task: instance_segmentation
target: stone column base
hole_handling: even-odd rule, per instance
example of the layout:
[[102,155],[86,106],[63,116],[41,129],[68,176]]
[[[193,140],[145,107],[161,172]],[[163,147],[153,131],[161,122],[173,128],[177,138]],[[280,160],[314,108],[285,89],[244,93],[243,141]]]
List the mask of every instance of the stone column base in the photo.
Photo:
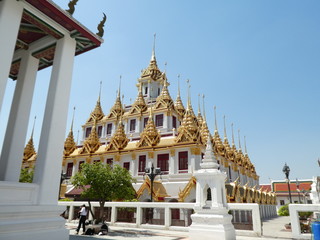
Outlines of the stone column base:
[[231,222],[232,216],[228,214],[217,214],[211,213],[213,214],[207,213],[196,213],[191,215],[192,223],[189,228],[189,240],[197,240],[199,239],[204,240],[210,239],[221,240],[235,240],[236,238],[234,226]]
[[65,227],[65,220],[59,215],[64,211],[64,207],[52,206],[51,205],[45,206],[26,205],[22,206],[21,205],[17,206],[7,206],[0,206],[0,232],[1,240],[12,240],[16,239],[33,240],[58,240],[69,240],[69,231]]

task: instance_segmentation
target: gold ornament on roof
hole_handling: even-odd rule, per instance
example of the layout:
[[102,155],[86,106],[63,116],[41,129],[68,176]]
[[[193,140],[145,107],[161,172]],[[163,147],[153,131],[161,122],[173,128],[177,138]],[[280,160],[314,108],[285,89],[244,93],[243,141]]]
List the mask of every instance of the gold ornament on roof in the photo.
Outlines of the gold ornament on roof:
[[73,124],[74,120],[75,106],[73,110],[73,114],[72,121],[70,131],[67,138],[66,139],[64,143],[64,156],[69,156],[76,148],[76,144],[74,140],[73,131]]
[[80,152],[81,154],[86,153],[92,153],[96,152],[99,148],[101,144],[99,140],[99,138],[96,129],[96,121],[94,121],[94,124],[89,135],[85,140],[83,144],[83,147]]
[[170,112],[174,109],[174,104],[172,99],[169,93],[167,86],[167,79],[165,79],[164,82],[164,84],[160,95],[157,97],[155,105],[155,109],[165,108],[166,109]]
[[98,32],[95,34],[102,38],[104,34],[104,25],[106,21],[107,18],[104,12],[103,14],[103,18],[99,24],[98,24],[97,28]]
[[143,131],[140,136],[141,137],[139,142],[137,143],[137,147],[149,147],[156,146],[160,141],[160,135],[156,128],[156,127],[153,120],[152,105],[150,108],[150,113],[148,121]]
[[155,81],[163,79],[163,75],[159,69],[157,65],[157,63],[155,53],[155,44],[156,34],[154,34],[154,42],[151,59],[148,67],[142,71],[141,78],[150,78]]
[[[201,141],[203,145],[206,145],[208,138],[211,138],[211,136],[206,120],[205,108],[204,99],[205,97],[206,96],[202,95],[203,101],[203,116],[202,123],[200,127],[200,133]],[[200,109],[200,104],[199,107]]]
[[218,131],[217,125],[216,112],[216,106],[214,106],[214,110],[215,126],[215,132],[214,130],[213,140],[214,152],[219,155],[224,156],[225,156],[225,148],[223,144],[219,134]]
[[199,129],[197,125],[196,118],[193,111],[191,104],[190,96],[189,92],[190,84],[188,87],[188,100],[186,112],[180,127],[178,129],[178,135],[176,139],[176,143],[189,142],[196,143],[200,143],[200,136]]
[[70,15],[74,15],[73,14],[75,10],[75,6],[78,1],[79,0],[71,0],[68,4],[69,9],[65,11],[67,11]]
[[87,123],[93,123],[95,121],[99,122],[104,116],[104,113],[103,113],[100,101],[101,95],[101,88],[102,82],[100,82],[100,87],[98,99],[96,105],[94,109],[91,113],[89,119],[88,118]]
[[124,130],[124,126],[122,122],[122,119],[120,119],[117,129],[115,133],[112,137],[109,144],[107,145],[106,150],[107,151],[117,150],[118,151],[124,149],[127,145],[129,141],[129,140],[126,135]]
[[132,106],[131,110],[130,110],[129,114],[139,113],[141,115],[147,110],[147,106],[144,99],[142,92],[142,85],[143,84],[139,83],[139,89],[137,98]]
[[184,116],[185,112],[185,109],[182,102],[180,95],[180,75],[178,75],[178,92],[176,100],[174,104],[175,109],[179,115],[179,119],[182,120]]
[[33,126],[31,135],[29,140],[27,144],[24,149],[23,158],[23,162],[25,162],[31,158],[32,156],[36,154],[35,148],[34,147],[33,138],[34,128],[36,120],[36,116],[35,115]]
[[119,88],[118,90],[116,99],[114,104],[110,111],[110,112],[107,118],[110,119],[111,119],[115,118],[117,122],[118,120],[119,122],[120,117],[123,115],[124,111],[121,100],[120,96],[121,80],[121,75],[120,77]]
[[202,126],[203,118],[201,114],[200,101],[200,94],[198,94],[198,112],[197,119],[198,125],[201,129]]

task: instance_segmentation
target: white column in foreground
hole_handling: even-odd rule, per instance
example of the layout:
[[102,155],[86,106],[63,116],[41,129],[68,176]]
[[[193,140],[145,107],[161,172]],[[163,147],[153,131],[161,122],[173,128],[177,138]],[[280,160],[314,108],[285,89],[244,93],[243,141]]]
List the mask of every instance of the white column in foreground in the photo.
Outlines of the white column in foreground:
[[34,182],[35,183],[39,184],[38,204],[42,205],[57,205],[63,153],[63,146],[65,138],[66,126],[72,77],[72,73],[74,60],[76,41],[69,36],[66,35],[65,37],[57,41],[53,66],[51,76],[46,105],[40,140],[37,160],[35,169]]
[[2,33],[0,39],[0,56],[1,54],[0,61],[0,113],[1,111],[2,103],[4,95],[9,74],[12,60],[13,56],[18,33],[23,9],[22,3],[18,1],[6,0],[2,0],[0,3],[0,33]]
[[12,104],[7,127],[0,159],[0,180],[18,182],[19,179],[25,143],[31,107],[35,84],[36,75],[38,70],[39,60],[33,57],[29,51],[23,51],[22,57]]

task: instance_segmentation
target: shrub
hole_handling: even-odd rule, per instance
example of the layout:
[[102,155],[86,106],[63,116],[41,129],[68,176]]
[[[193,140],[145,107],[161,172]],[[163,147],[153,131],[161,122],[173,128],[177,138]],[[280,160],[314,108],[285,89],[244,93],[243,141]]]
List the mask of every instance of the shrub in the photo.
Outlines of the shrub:
[[281,206],[278,211],[278,215],[281,216],[289,216],[290,215],[289,212],[288,204]]

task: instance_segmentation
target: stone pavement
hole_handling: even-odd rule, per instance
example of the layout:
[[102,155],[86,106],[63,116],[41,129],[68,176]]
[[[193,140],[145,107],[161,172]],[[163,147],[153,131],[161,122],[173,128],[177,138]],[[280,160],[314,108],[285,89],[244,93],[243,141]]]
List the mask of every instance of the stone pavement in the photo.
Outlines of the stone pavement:
[[[76,224],[67,224],[67,228],[70,229],[70,236],[69,240],[94,240],[98,239],[119,240],[129,239],[132,240],[136,239],[143,240],[188,240],[188,232],[178,231],[173,231],[153,229],[145,229],[137,228],[121,227],[111,226],[108,235],[100,236],[97,235],[91,236],[75,235]],[[284,224],[289,223],[290,220],[289,217],[280,217],[272,219],[263,222],[263,237],[236,236],[236,240],[275,240],[273,239],[284,240],[291,239],[291,231],[284,230]]]

